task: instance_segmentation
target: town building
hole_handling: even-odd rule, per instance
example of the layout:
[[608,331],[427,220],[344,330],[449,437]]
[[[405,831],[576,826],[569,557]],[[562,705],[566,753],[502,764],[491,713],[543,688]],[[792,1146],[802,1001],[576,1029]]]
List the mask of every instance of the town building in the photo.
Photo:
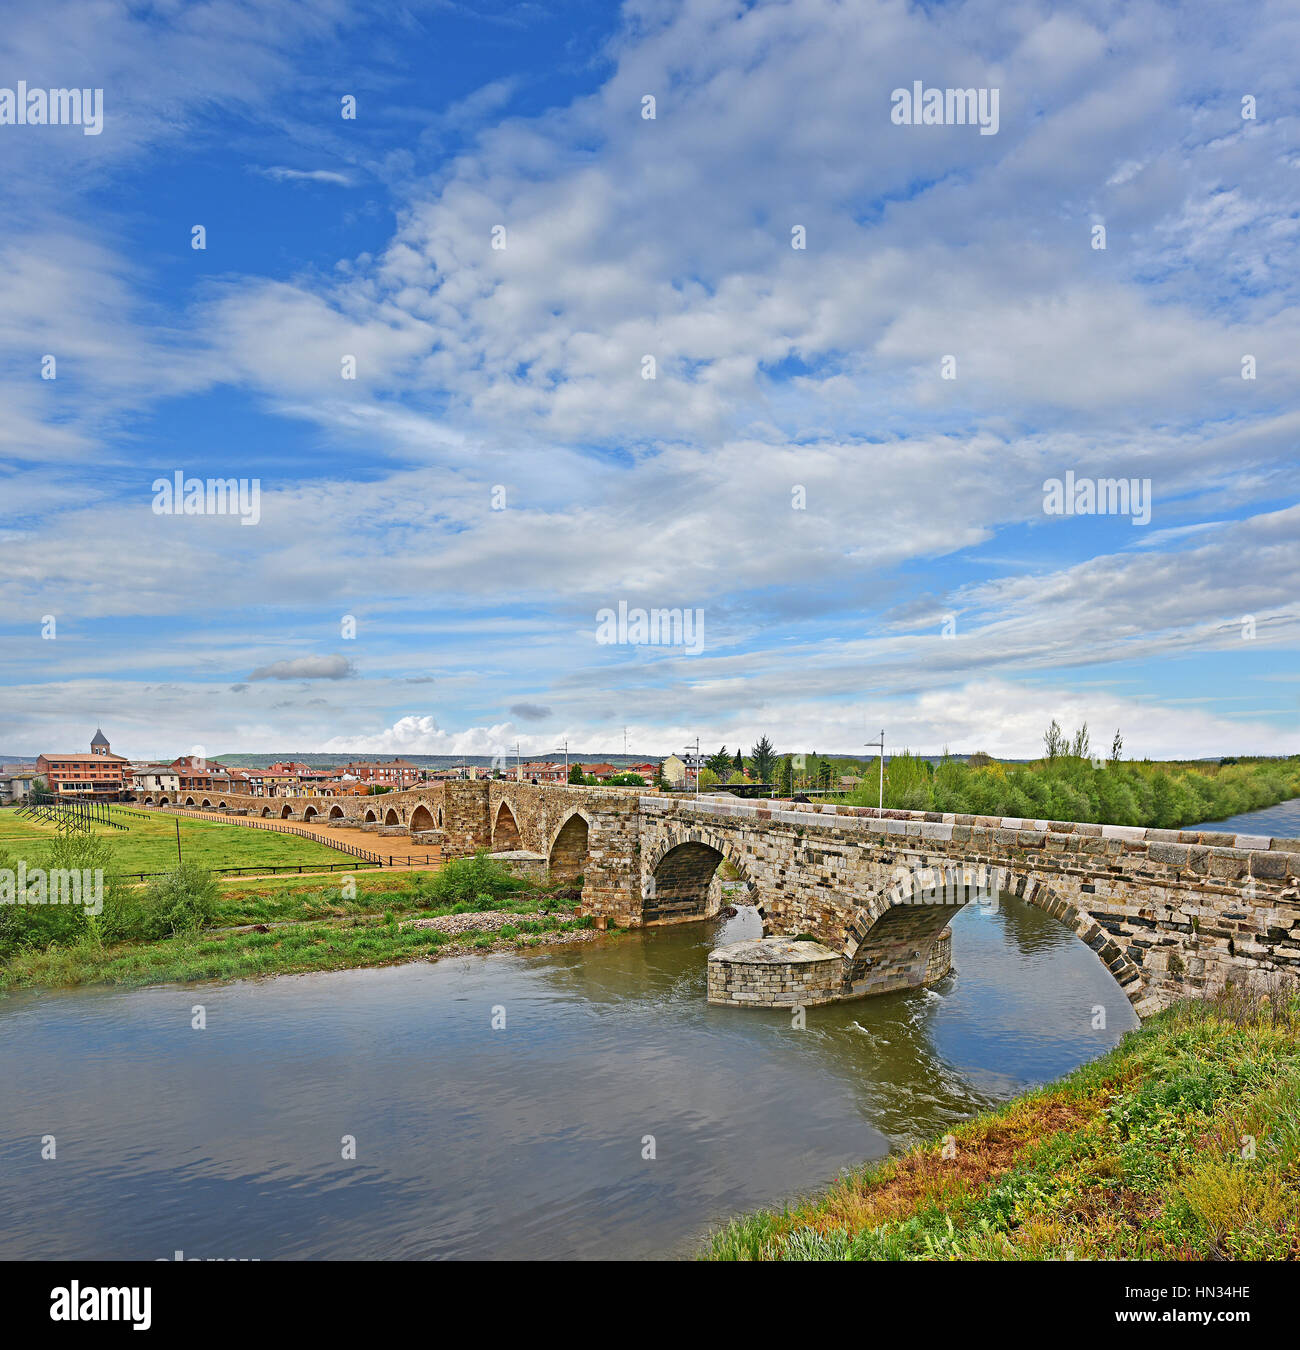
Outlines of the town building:
[[111,745],[98,727],[91,742],[89,754],[42,754],[37,759],[36,774],[45,780],[49,791],[56,796],[75,796],[109,800],[119,799],[130,792],[131,776],[130,760],[111,752]]
[[344,771],[364,784],[391,787],[399,790],[413,786],[421,779],[421,770],[411,762],[400,758],[388,761],[349,763]]
[[705,757],[687,754],[680,755],[673,754],[664,759],[660,767],[665,781],[672,787],[696,786],[700,772],[706,767]]
[[522,763],[518,768],[517,776],[520,780],[542,784],[566,783],[568,771],[564,762],[544,761]]
[[139,796],[150,794],[156,795],[161,794],[174,798],[180,787],[180,776],[170,764],[155,762],[132,763],[131,774],[132,790]]
[[32,785],[38,776],[35,769],[27,769],[20,766],[6,766],[0,773],[0,805],[21,805],[30,799],[33,790]]

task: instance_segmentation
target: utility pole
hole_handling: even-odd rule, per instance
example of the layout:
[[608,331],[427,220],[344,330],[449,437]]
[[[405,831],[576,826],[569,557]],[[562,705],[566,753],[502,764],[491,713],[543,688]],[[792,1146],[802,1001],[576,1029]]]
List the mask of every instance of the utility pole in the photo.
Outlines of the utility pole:
[[179,815],[176,818],[176,836],[178,861],[178,865],[182,862],[181,849],[180,824]]
[[567,786],[569,775],[569,749],[567,737],[564,743],[565,759],[565,774],[564,781]]
[[[699,766],[700,746],[700,740],[698,736],[695,745],[695,794],[698,799],[699,793],[700,765]],[[689,744],[686,748],[689,755],[690,749]]]
[[883,765],[884,743],[884,729],[882,727],[879,742],[865,743],[865,748],[871,748],[878,745],[879,749],[880,769],[879,794],[879,810],[883,813]]

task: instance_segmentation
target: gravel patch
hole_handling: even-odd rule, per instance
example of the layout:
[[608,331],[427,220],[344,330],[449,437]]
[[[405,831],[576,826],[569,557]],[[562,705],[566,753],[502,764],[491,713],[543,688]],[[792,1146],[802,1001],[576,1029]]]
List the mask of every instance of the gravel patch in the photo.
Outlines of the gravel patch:
[[565,921],[575,918],[571,911],[543,914],[525,914],[496,910],[464,913],[404,921],[402,927],[435,929],[456,936],[472,931],[483,932],[494,932],[505,926],[516,926],[539,919],[553,918]]

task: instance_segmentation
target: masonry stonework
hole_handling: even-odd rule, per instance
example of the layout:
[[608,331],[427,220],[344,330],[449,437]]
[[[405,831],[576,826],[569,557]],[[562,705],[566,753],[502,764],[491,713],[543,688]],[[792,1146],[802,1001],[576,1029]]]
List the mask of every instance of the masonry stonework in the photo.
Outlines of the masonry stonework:
[[[733,863],[771,936],[812,938],[838,955],[840,998],[932,983],[949,968],[947,925],[961,906],[983,895],[1013,895],[1059,918],[1092,948],[1142,1015],[1177,997],[1202,995],[1232,980],[1300,980],[1300,841],[1208,832],[1148,829],[715,797],[689,798],[624,789],[465,780],[442,782],[375,797],[268,799],[228,795],[214,801],[214,809],[299,820],[334,817],[383,833],[441,831],[444,856],[521,849],[544,856],[553,878],[582,881],[582,910],[625,927],[709,918],[720,906],[719,863]],[[958,878],[942,904],[925,901],[926,877]]]

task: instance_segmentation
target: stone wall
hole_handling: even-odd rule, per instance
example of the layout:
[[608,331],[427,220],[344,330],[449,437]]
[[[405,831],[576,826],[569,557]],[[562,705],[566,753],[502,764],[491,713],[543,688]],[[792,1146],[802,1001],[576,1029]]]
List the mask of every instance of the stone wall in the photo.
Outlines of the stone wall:
[[841,953],[812,942],[796,942],[772,938],[739,942],[713,950],[707,961],[707,1000],[710,1004],[752,1007],[805,1007],[834,1002],[842,997],[840,974],[842,963]]

